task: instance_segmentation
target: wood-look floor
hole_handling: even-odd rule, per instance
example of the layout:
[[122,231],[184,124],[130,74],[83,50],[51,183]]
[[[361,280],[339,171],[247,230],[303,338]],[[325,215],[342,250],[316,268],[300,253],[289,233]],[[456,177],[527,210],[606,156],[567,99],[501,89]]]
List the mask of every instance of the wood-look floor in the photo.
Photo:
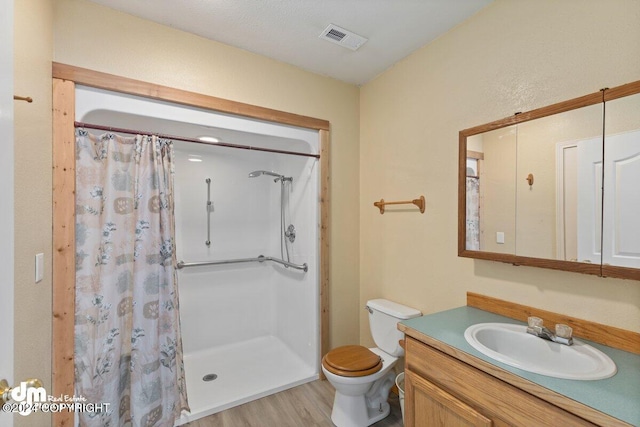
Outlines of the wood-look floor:
[[[328,381],[317,380],[228,410],[185,424],[189,427],[329,427],[334,426],[330,419],[335,390]],[[398,396],[391,392],[389,402],[391,406],[391,412],[389,416],[374,425],[378,427],[402,427],[403,425]]]

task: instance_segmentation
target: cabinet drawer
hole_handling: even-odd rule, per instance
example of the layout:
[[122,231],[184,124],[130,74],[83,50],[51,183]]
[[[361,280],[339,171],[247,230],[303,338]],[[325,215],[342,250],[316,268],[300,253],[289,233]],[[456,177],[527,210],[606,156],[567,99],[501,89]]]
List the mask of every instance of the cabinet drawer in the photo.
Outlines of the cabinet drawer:
[[[445,354],[414,339],[406,337],[406,369],[422,377],[445,392],[454,396],[462,402],[499,425],[528,426],[532,427],[549,426],[593,426],[595,425],[562,409],[517,388]],[[409,411],[414,396],[407,396]]]

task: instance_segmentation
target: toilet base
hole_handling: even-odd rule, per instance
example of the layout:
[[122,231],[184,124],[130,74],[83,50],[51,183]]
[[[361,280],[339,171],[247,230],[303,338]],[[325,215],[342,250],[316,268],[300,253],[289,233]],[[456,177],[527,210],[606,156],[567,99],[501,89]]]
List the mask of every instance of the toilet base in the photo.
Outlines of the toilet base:
[[[381,420],[389,415],[390,411],[390,406],[387,400],[390,386],[388,384],[393,382],[395,378],[395,374],[391,372],[375,382],[370,392],[364,395],[352,396],[343,394],[336,390],[331,418],[335,426],[340,427],[364,427],[369,426]],[[369,394],[373,391],[373,395]]]

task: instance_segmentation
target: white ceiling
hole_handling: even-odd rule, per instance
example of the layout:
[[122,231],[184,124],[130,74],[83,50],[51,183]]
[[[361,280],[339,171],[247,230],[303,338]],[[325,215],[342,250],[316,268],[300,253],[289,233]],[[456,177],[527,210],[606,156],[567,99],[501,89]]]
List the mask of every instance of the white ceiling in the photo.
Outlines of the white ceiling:
[[[91,0],[97,3],[149,20],[265,56],[320,74],[358,85],[366,83],[418,48],[430,42],[479,11],[493,0],[178,0]],[[352,51],[319,38],[320,33],[331,23],[369,39],[358,51]]]

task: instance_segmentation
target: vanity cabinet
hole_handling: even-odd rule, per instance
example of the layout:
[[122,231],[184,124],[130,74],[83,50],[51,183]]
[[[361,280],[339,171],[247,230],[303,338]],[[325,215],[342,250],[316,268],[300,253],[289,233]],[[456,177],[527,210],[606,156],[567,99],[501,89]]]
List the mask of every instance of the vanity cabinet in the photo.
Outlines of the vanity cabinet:
[[542,399],[534,396],[411,337],[406,337],[405,382],[405,425],[409,427],[508,426],[592,426],[596,425]]

